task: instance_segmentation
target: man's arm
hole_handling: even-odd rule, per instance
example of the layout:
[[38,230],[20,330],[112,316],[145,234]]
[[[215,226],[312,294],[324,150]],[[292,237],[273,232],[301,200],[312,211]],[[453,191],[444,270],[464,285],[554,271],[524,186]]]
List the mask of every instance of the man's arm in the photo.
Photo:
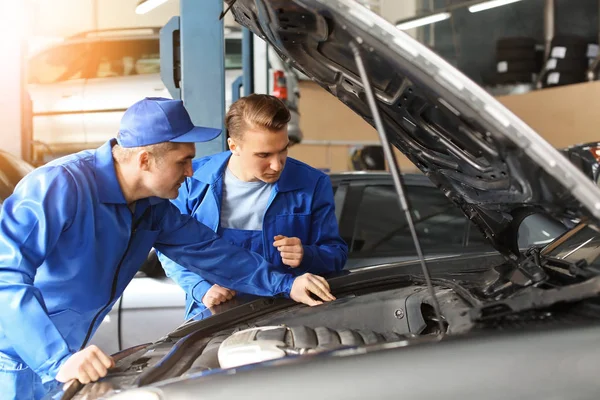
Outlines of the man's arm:
[[[172,279],[190,296],[199,304],[206,293],[212,286],[212,284],[196,273],[189,270],[168,258],[159,251],[156,251],[162,266],[167,276]],[[203,194],[200,199],[197,195],[190,199],[190,192],[191,178],[186,178],[179,190],[178,197],[172,201],[182,214],[189,215],[193,215],[194,210],[197,203],[202,201]],[[206,190],[201,190],[202,194],[206,193]]]
[[212,286],[212,284],[196,273],[189,270],[173,261],[160,252],[157,252],[161,264],[167,276],[177,283],[187,294],[193,298],[196,303],[201,304],[204,296]]
[[311,221],[310,244],[303,244],[304,255],[300,267],[301,271],[317,274],[324,274],[342,270],[346,262],[348,254],[348,246],[340,236],[338,224],[335,214],[335,209],[333,191],[330,180],[327,176],[323,176],[318,182],[316,187],[311,215]]
[[310,298],[310,292],[327,301],[335,299],[330,293],[328,284],[324,279],[308,274],[295,278],[291,273],[284,273],[255,253],[230,244],[222,239],[206,226],[187,215],[182,215],[177,208],[168,201],[160,205],[162,218],[159,223],[161,230],[154,247],[172,260],[192,271],[202,275],[206,279],[219,285],[236,291],[264,296],[286,295],[297,301],[312,305],[320,303]]
[[16,352],[24,362],[46,381],[53,380],[61,366],[72,354],[66,342],[48,315],[41,293],[33,284],[37,269],[57,243],[62,231],[69,228],[77,208],[77,188],[69,173],[60,166],[50,169],[35,170],[16,187],[14,194],[5,201],[0,212],[0,305],[0,326]]

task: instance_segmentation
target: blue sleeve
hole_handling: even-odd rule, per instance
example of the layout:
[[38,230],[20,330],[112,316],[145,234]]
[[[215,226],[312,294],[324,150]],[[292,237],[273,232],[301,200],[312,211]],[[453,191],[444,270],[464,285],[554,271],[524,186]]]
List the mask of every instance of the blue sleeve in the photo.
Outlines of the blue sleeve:
[[201,304],[203,298],[206,293],[213,285],[209,282],[197,274],[176,263],[160,252],[158,256],[166,275],[178,284],[196,303]]
[[308,272],[321,275],[342,270],[346,262],[348,254],[348,247],[344,240],[340,237],[338,225],[335,213],[334,199],[332,186],[330,180],[327,176],[323,176],[318,182],[316,186],[311,214],[311,221],[310,241],[308,245],[303,245],[304,251],[304,256],[300,267],[301,271]]
[[159,223],[161,230],[154,247],[173,261],[183,266],[194,273],[200,274],[209,281],[230,289],[245,293],[251,293],[262,296],[273,296],[281,294],[288,296],[295,277],[291,274],[280,271],[273,265],[264,260],[260,255],[230,244],[221,238],[209,228],[188,215],[181,214],[178,208],[169,202],[165,202],[161,213],[162,217]]
[[23,179],[10,197],[6,199],[0,211],[0,303],[0,323],[3,332],[20,358],[46,382],[53,379],[66,359],[72,355],[66,342],[49,317],[42,294],[33,284],[37,269],[56,245],[63,230],[69,229],[77,208],[77,188],[70,174],[61,167],[38,169]]
[[[192,272],[184,267],[173,261],[158,251],[158,256],[162,266],[167,276],[177,283],[194,301],[200,304],[205,294],[213,285],[196,273]],[[179,210],[182,214],[191,215],[194,209],[194,204],[202,200],[197,198],[190,198],[190,179],[188,178],[180,188],[178,198],[171,201]]]

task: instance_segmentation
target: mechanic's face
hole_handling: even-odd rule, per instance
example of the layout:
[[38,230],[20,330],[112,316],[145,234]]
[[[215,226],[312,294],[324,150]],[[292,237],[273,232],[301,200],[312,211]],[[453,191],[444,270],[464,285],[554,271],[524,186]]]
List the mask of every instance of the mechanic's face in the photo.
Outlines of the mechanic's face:
[[284,168],[288,152],[289,141],[287,127],[275,132],[251,129],[245,132],[240,140],[228,139],[229,147],[234,156],[239,157],[240,163],[246,173],[245,179],[251,181],[262,181],[268,183],[273,183],[278,180]]
[[195,155],[195,143],[181,143],[174,149],[169,151],[162,156],[158,158],[150,156],[146,185],[153,196],[169,199],[173,199],[177,198],[179,189],[186,177],[191,177],[193,173],[191,162]]

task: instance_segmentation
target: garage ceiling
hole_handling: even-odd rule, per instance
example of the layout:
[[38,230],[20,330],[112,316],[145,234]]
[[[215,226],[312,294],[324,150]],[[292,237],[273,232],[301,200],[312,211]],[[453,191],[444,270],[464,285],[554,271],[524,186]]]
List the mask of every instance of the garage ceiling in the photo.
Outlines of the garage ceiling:
[[[139,0],[29,0],[31,9],[29,14],[31,19],[30,51],[34,52],[45,45],[61,40],[65,37],[82,31],[98,29],[147,26],[162,26],[173,16],[179,14],[179,0],[169,0],[148,13],[140,16],[134,12]],[[358,0],[376,12],[380,13],[387,19],[392,22],[400,19],[415,16],[416,0]],[[235,24],[231,15],[227,15],[225,21],[226,26]]]

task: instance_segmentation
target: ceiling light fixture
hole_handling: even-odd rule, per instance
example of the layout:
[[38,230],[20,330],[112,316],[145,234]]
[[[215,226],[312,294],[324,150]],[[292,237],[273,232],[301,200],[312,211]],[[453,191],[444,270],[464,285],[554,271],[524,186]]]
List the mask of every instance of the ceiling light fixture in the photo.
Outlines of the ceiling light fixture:
[[445,20],[450,18],[450,12],[444,12],[440,13],[427,16],[428,17],[419,18],[400,23],[395,26],[401,30],[406,30],[434,23]]
[[145,14],[150,11],[166,2],[168,0],[142,0],[140,1],[139,1],[137,6],[135,10],[136,14]]
[[469,7],[468,10],[472,13],[474,13],[498,7],[517,2],[522,0],[493,0],[489,1],[474,5]]

